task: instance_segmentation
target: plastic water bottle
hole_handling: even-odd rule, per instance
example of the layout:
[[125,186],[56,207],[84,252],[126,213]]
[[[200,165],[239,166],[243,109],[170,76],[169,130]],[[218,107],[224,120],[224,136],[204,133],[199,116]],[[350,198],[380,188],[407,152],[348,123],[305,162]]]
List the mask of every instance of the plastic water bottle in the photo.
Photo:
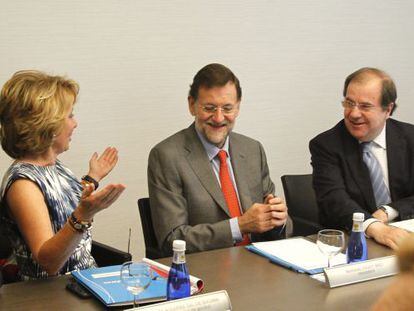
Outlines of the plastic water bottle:
[[351,234],[349,239],[347,251],[347,263],[362,261],[367,260],[367,247],[366,240],[363,228],[364,214],[362,213],[353,213],[353,226]]
[[190,280],[185,258],[186,242],[182,240],[173,240],[173,261],[169,273],[167,284],[167,300],[171,300],[188,297],[190,296]]

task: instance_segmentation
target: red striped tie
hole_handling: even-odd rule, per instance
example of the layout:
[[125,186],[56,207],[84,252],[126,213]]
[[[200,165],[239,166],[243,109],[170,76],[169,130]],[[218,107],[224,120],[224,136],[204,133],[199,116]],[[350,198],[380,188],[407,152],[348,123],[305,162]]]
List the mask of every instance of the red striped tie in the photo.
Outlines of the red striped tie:
[[[225,150],[220,150],[218,155],[220,162],[220,170],[219,175],[221,186],[221,188],[232,218],[241,216],[241,212],[236,192],[231,179],[228,168],[226,158],[227,160],[227,154]],[[242,241],[235,245],[246,245],[250,243],[248,235],[244,233]]]

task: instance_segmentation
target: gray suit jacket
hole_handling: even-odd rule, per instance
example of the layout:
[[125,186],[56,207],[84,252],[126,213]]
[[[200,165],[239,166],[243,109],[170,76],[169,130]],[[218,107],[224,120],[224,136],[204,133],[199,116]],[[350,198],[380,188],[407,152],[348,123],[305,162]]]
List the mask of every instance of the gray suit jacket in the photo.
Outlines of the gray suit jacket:
[[[233,246],[233,241],[229,222],[230,214],[219,184],[210,163],[206,152],[192,124],[189,128],[182,130],[158,144],[150,151],[148,169],[148,181],[150,201],[153,223],[159,245],[165,255],[171,254],[171,247],[173,239],[184,239],[187,243],[187,252],[194,252]],[[243,135],[231,133],[229,137],[229,148],[234,173],[242,208],[245,212],[253,203],[262,203],[265,196],[274,192],[275,188],[270,178],[265,153],[260,143]],[[271,240],[285,237],[286,230],[282,228],[276,228],[263,234],[252,234],[251,241]],[[291,224],[289,219],[289,232]]]

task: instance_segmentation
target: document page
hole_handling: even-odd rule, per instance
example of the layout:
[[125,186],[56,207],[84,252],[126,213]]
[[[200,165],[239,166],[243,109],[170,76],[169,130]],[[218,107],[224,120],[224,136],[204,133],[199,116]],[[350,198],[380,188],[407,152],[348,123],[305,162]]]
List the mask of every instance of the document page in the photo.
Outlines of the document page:
[[414,232],[414,219],[409,219],[407,220],[390,223],[389,225],[394,226],[399,228],[404,229],[411,232]]
[[[303,238],[292,238],[283,240],[264,242],[252,243],[256,248],[267,253],[299,267],[309,270],[327,267],[328,265],[328,257],[321,252],[316,244]],[[340,253],[333,257],[332,260],[333,265],[343,264],[346,263],[346,257],[344,253]]]

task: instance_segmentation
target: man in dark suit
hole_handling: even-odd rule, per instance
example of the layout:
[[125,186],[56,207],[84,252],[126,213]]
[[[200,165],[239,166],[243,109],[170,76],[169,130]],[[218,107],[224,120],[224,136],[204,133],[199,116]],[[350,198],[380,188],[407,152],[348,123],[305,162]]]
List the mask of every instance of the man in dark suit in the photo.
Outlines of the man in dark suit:
[[164,254],[170,254],[173,239],[184,239],[187,243],[187,252],[194,252],[246,244],[252,241],[276,239],[285,237],[287,231],[291,231],[291,223],[288,219],[286,204],[279,198],[274,196],[275,187],[270,178],[265,153],[259,142],[245,136],[231,132],[238,114],[241,97],[241,89],[238,78],[225,66],[218,64],[211,64],[202,68],[196,75],[190,88],[188,99],[189,110],[196,120],[191,126],[173,135],[156,145],[150,152],[148,168],[148,181],[150,201],[153,222],[158,242]]
[[393,81],[388,74],[376,68],[363,68],[349,75],[345,81],[343,95],[344,119],[331,129],[319,135],[310,141],[310,149],[312,156],[313,182],[320,210],[320,218],[323,225],[351,230],[352,226],[352,213],[361,212],[365,214],[364,230],[366,234],[380,243],[396,249],[401,238],[407,235],[406,231],[387,225],[391,221],[414,218],[414,125],[389,119],[396,107],[396,89]]

